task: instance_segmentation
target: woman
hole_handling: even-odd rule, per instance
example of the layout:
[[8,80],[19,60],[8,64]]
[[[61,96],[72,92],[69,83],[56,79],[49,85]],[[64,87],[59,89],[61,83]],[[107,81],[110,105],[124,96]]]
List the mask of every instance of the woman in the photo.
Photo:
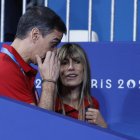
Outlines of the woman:
[[90,71],[88,61],[86,55],[84,51],[78,44],[72,43],[67,43],[60,48],[58,56],[60,61],[60,74],[57,85],[58,86],[58,90],[55,107],[55,111],[74,118],[81,120],[86,121],[90,123],[98,125],[102,127],[107,127],[107,125],[102,116],[99,110],[99,105],[97,100],[93,97],[91,97],[90,92]]

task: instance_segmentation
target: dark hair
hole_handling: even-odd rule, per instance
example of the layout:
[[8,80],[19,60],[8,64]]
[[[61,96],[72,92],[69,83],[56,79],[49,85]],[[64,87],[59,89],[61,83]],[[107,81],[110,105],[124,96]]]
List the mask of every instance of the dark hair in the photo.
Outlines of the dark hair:
[[16,35],[16,37],[22,39],[26,38],[27,35],[29,31],[30,31],[35,27],[39,29],[43,36],[47,35],[49,33],[55,29],[63,33],[66,33],[66,27],[63,21],[62,20],[54,11],[47,7],[41,6],[34,6],[32,7],[26,11],[26,13],[22,16],[21,17],[18,24]]

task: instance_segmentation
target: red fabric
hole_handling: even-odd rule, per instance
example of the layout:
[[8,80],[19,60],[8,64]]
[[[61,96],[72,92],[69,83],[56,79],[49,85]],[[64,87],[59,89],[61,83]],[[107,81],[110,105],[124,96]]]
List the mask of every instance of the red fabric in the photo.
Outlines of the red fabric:
[[[79,111],[72,107],[66,104],[64,104],[65,111],[67,116],[77,119],[78,119],[78,117]],[[60,99],[57,99],[56,102],[55,111],[59,113],[62,113],[62,111]],[[93,104],[95,109],[99,109],[99,104],[97,100],[93,97],[92,98]],[[91,107],[90,106],[90,105],[86,97],[84,100],[85,108]]]
[[[30,65],[26,63],[12,46],[9,46],[5,44],[3,47],[8,49],[15,57],[20,66],[20,67],[7,55],[8,54],[0,53],[0,95],[5,96],[22,101],[28,103],[36,103],[36,101],[34,91],[34,82],[37,71],[30,66]],[[25,75],[23,73],[20,68],[21,66],[23,68]]]

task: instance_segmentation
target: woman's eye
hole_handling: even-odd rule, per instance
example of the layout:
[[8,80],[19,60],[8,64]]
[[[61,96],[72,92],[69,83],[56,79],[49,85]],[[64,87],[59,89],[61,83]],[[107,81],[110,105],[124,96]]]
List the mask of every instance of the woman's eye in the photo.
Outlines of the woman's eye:
[[73,61],[77,64],[81,63],[81,61],[79,60],[75,60]]
[[67,61],[63,61],[62,60],[61,65],[67,65],[69,63]]

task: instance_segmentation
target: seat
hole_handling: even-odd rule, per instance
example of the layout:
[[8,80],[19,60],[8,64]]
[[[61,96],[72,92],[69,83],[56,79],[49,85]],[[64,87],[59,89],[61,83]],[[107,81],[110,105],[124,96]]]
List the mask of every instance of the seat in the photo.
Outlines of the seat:
[[[72,42],[88,42],[88,30],[70,30],[69,41]],[[94,31],[92,31],[92,42],[95,42],[99,41],[97,33]],[[67,38],[65,34],[62,39],[62,42],[67,42]]]

